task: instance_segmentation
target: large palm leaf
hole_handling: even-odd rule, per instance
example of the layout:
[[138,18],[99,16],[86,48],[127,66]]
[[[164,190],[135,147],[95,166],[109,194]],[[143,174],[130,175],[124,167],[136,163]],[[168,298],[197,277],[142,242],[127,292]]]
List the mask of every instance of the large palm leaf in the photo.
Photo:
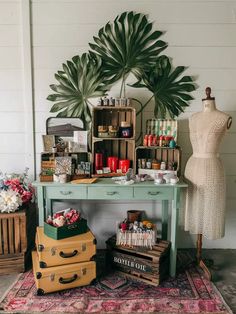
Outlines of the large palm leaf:
[[113,23],[109,22],[102,28],[98,31],[98,37],[93,37],[95,43],[89,43],[91,49],[101,56],[103,63],[103,68],[106,75],[109,79],[111,84],[122,78],[122,82],[121,93],[125,80],[131,71],[134,75],[141,75],[144,65],[152,64],[155,60],[158,54],[167,47],[166,43],[158,39],[163,33],[159,31],[152,31],[152,23],[149,22],[144,14],[135,14],[132,12],[125,12],[118,16],[116,18]]
[[189,76],[184,76],[181,78],[179,78],[186,68],[180,65],[173,70],[170,61],[168,57],[163,55],[158,57],[156,61],[155,65],[148,68],[144,71],[143,75],[139,77],[139,81],[130,86],[140,88],[146,88],[153,93],[152,97],[148,101],[143,107],[143,110],[147,104],[153,99],[155,103],[154,112],[155,117],[160,118],[165,118],[167,113],[173,118],[179,114],[184,111],[185,107],[189,106],[188,101],[192,100],[193,98],[189,93],[196,89],[193,79]]
[[91,115],[90,108],[91,104],[89,101],[90,98],[100,97],[105,95],[106,91],[108,90],[108,86],[105,81],[101,69],[102,62],[100,56],[88,54],[84,53],[81,57],[77,56],[73,57],[71,61],[67,61],[63,66],[63,71],[59,71],[54,75],[59,84],[57,85],[53,84],[49,86],[57,94],[52,94],[47,97],[48,100],[55,102],[50,111],[53,112],[58,112],[58,117],[77,117],[82,119],[85,124],[89,124],[91,120]]

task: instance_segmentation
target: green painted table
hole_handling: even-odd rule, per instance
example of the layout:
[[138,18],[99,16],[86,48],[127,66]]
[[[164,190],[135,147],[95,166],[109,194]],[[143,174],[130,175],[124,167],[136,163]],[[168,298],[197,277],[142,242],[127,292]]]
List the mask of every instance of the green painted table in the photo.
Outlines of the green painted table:
[[68,183],[64,184],[51,182],[40,182],[36,181],[32,184],[37,188],[37,193],[39,213],[39,225],[42,226],[44,222],[45,217],[51,209],[52,200],[74,200],[78,199],[83,200],[119,200],[136,201],[140,200],[155,201],[161,201],[162,205],[162,238],[167,240],[168,228],[168,212],[169,202],[172,202],[171,210],[170,237],[171,244],[170,259],[170,275],[175,277],[176,271],[177,241],[177,236],[178,214],[180,206],[180,190],[187,187],[187,184],[183,183],[178,183],[174,185],[166,184],[160,185],[156,185],[151,181],[132,184],[124,186],[116,184],[111,178],[103,178],[92,184],[74,184]]

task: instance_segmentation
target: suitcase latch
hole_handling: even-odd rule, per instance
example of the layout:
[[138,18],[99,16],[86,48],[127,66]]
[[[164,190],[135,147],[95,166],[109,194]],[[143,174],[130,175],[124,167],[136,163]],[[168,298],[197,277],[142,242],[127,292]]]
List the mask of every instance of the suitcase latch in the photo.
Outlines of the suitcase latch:
[[57,248],[53,247],[51,249],[51,254],[53,257],[56,253],[56,249]]
[[86,244],[82,244],[82,251],[86,251]]
[[55,279],[55,274],[50,274],[50,281],[54,281]]
[[86,267],[85,269],[84,267],[82,270],[82,275],[86,275],[87,271]]

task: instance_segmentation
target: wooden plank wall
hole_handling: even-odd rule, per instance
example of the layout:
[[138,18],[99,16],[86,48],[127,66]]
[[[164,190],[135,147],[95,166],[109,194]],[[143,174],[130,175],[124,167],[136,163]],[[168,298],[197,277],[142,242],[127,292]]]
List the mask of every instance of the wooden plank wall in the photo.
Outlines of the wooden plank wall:
[[[236,90],[235,80],[236,74],[236,1],[220,0],[208,0],[204,1],[190,0],[119,0],[32,0],[32,26],[36,128],[37,168],[39,172],[39,154],[42,149],[41,135],[45,132],[45,122],[52,104],[45,99],[50,92],[49,84],[55,83],[54,73],[61,68],[62,63],[73,56],[87,51],[88,43],[101,27],[109,20],[113,20],[117,14],[127,10],[146,13],[154,23],[156,28],[165,32],[163,37],[169,44],[166,54],[172,57],[174,65],[184,65],[188,66],[186,73],[196,76],[199,89],[193,93],[195,98],[190,107],[179,118],[179,142],[183,150],[183,168],[191,152],[188,130],[188,117],[194,112],[201,110],[201,100],[204,95],[204,90],[207,85],[211,85],[219,109],[229,113],[233,118],[233,125],[224,139],[221,148],[221,156],[226,169],[227,179],[227,203],[226,236],[223,240],[204,242],[207,247],[227,247],[236,248],[236,243],[232,240],[236,235],[234,226],[236,221],[236,214],[235,210],[236,202],[235,190],[236,186]],[[24,114],[21,104],[22,100],[20,34],[19,1],[0,1],[0,131],[3,143],[0,150],[0,169],[7,170],[11,168],[21,169],[24,158],[24,151],[20,150],[20,143],[24,142],[24,133],[21,128]],[[144,101],[147,97],[146,91],[127,88],[127,93],[130,97],[134,96]],[[180,239],[184,239],[184,246],[194,245],[195,240],[181,232]],[[144,120],[153,117],[153,104],[149,105],[144,115]],[[119,83],[112,90],[112,96],[117,96],[119,91]]]

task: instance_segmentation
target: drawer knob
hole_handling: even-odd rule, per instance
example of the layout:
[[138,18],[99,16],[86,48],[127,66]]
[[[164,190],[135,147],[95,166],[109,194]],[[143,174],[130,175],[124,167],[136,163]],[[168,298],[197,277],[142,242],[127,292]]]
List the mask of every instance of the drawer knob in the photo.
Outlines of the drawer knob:
[[73,257],[78,254],[78,251],[76,250],[72,251],[74,252],[69,253],[65,253],[61,251],[60,254],[59,252],[60,257],[65,258],[69,258]]
[[157,191],[148,191],[148,194],[151,195],[157,195],[161,192]]
[[117,194],[119,193],[115,191],[113,191],[105,193],[110,196]]
[[75,274],[70,278],[66,278],[60,277],[59,279],[59,283],[63,284],[67,284],[71,283],[77,279],[79,277],[77,276],[79,275]]
[[72,191],[61,191],[59,192],[63,195],[68,195],[72,194]]

